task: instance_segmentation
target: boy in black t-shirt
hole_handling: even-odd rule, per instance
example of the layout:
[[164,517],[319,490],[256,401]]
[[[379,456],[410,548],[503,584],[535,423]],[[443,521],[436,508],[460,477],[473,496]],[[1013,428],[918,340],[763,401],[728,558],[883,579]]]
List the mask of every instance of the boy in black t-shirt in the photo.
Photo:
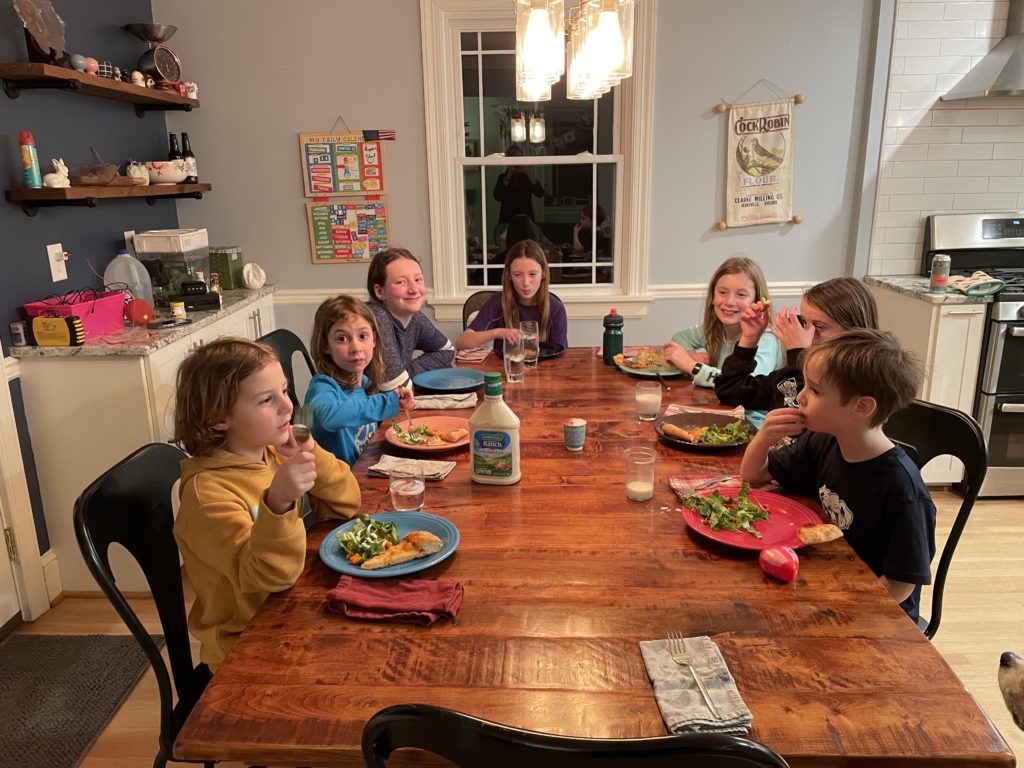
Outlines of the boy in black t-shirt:
[[[797,397],[798,408],[781,408],[769,412],[762,427],[748,447],[741,463],[742,479],[755,484],[773,478],[789,491],[805,495],[817,495],[829,520],[843,529],[849,543],[913,620],[917,621],[921,586],[931,582],[930,564],[935,552],[935,508],[914,462],[882,432],[886,419],[912,402],[921,382],[920,366],[889,333],[864,329],[845,332],[805,350],[803,361],[804,385]],[[795,437],[788,445],[772,449],[781,439]]]

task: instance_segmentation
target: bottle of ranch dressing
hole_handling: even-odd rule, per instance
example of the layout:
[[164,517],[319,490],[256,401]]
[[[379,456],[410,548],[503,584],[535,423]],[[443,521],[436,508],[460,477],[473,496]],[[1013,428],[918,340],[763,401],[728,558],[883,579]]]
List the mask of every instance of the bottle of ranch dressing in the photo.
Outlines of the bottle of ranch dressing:
[[487,372],[485,376],[484,401],[476,410],[469,420],[470,440],[471,479],[477,483],[506,485],[518,482],[521,478],[519,433],[520,420],[504,401],[502,395],[502,377],[501,373]]

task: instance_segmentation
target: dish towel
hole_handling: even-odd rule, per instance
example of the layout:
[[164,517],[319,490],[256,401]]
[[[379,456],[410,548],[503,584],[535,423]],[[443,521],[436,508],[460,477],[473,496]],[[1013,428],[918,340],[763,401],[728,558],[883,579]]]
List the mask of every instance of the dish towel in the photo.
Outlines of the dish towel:
[[481,362],[487,358],[493,350],[493,344],[488,344],[477,347],[458,351],[456,354],[456,360],[463,362]]
[[476,392],[470,392],[463,394],[439,395],[418,395],[415,397],[416,409],[433,409],[437,410],[446,409],[453,409],[472,408],[477,405],[478,399]]
[[986,296],[994,294],[1002,290],[1005,286],[1005,280],[993,277],[982,271],[976,271],[969,276],[961,275],[951,275],[948,279],[947,292],[958,292],[970,296]]
[[392,470],[420,466],[425,480],[443,480],[456,466],[456,462],[448,461],[419,460],[407,458],[401,458],[385,454],[381,456],[378,462],[367,469],[369,475],[380,477],[390,477]]
[[462,602],[464,591],[461,583],[449,580],[409,579],[368,580],[344,574],[335,588],[327,592],[326,607],[330,610],[350,618],[396,621],[427,626],[442,618],[454,620]]
[[745,416],[745,410],[743,406],[737,406],[733,408],[721,407],[704,407],[685,405],[671,403],[666,406],[663,416],[670,416],[679,413],[709,413],[729,415],[742,420]]
[[722,718],[716,720],[706,705],[688,669],[672,661],[667,640],[640,641],[640,650],[650,679],[653,685],[657,703],[668,730],[674,734],[693,732],[733,734],[746,734],[751,726],[752,714],[744,702],[717,646],[706,636],[684,638],[684,645],[691,658]]

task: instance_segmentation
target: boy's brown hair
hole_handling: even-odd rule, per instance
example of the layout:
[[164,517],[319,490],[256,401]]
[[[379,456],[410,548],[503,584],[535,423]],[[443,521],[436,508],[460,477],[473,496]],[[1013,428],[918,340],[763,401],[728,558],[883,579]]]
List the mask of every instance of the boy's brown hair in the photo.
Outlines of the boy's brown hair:
[[404,248],[392,247],[378,252],[372,259],[367,272],[367,290],[370,299],[378,299],[374,286],[385,286],[387,266],[394,261],[401,258],[412,260],[419,264],[419,260],[408,250]]
[[268,345],[238,337],[220,337],[200,347],[187,356],[177,373],[174,424],[174,439],[190,454],[197,456],[208,455],[225,444],[227,436],[225,431],[216,429],[212,426],[226,419],[238,397],[241,382],[270,363],[278,361],[274,352]]
[[384,367],[382,358],[380,337],[374,315],[365,302],[349,295],[342,294],[326,300],[319,307],[315,315],[310,345],[310,352],[318,372],[329,376],[339,383],[345,391],[351,391],[361,387],[361,382],[354,374],[343,370],[334,363],[330,351],[330,332],[335,323],[351,317],[358,317],[366,321],[370,326],[374,341],[374,350],[365,372],[370,380],[370,384],[367,388],[368,393],[376,392],[384,380]]
[[812,361],[818,361],[822,367],[822,377],[837,388],[844,404],[856,397],[864,396],[874,398],[876,409],[869,423],[870,427],[881,426],[895,413],[908,405],[916,396],[923,379],[922,367],[915,355],[903,349],[894,335],[884,331],[863,328],[846,331],[806,349],[801,357],[804,368]]

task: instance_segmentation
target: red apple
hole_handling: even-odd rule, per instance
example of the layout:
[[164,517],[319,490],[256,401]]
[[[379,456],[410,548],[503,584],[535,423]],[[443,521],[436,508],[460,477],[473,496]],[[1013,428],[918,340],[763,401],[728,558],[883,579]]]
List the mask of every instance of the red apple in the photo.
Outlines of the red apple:
[[766,573],[785,582],[791,582],[796,578],[799,568],[799,559],[797,554],[791,547],[770,547],[761,551],[759,558],[759,564]]

